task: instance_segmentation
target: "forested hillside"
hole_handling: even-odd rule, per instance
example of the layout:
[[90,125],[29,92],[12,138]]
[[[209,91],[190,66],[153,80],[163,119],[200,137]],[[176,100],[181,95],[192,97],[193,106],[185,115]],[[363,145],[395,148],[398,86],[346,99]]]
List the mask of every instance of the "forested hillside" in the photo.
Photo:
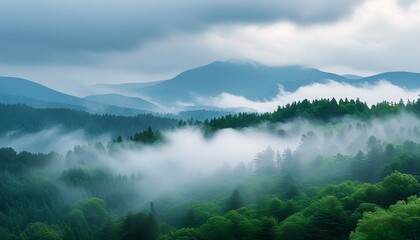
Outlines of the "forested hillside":
[[8,105],[0,104],[0,110],[1,114],[0,121],[0,135],[12,131],[20,134],[37,132],[48,128],[61,127],[68,131],[72,131],[80,129],[93,136],[108,133],[115,135],[128,135],[134,132],[141,131],[151,127],[154,129],[168,129],[176,126],[177,122],[172,119],[154,116],[150,114],[143,114],[131,117],[106,114],[90,114],[86,112],[60,108],[42,109],[38,109],[23,105]]
[[[174,124],[168,120],[155,118],[149,122],[152,128],[130,131],[128,122],[140,121],[144,116],[135,118],[89,115],[81,112],[48,109],[41,111],[22,106],[2,106],[3,112],[13,111],[37,115],[33,119],[30,132],[47,126],[39,123],[43,116],[48,116],[70,127],[89,126],[81,120],[101,122],[101,128],[126,128],[127,135],[118,137],[110,142],[93,142],[76,146],[63,155],[55,153],[43,154],[16,151],[11,148],[0,148],[0,239],[107,239],[111,240],[140,239],[398,239],[417,239],[420,235],[420,176],[420,140],[419,101],[406,104],[381,103],[370,108],[360,101],[322,100],[311,102],[305,101],[281,107],[272,113],[262,114],[242,114],[201,122],[179,123],[180,127],[170,130],[158,130],[157,119]],[[258,134],[264,134],[261,139],[271,139],[264,148],[250,156],[239,154],[247,151],[246,141],[238,140],[230,145],[231,139],[258,138]],[[214,158],[213,163],[202,161],[215,145],[221,153],[216,156],[229,160],[223,164]],[[5,129],[24,120],[16,119],[6,121],[3,114],[1,126]],[[231,153],[239,153],[223,156],[230,146],[235,146]],[[196,156],[191,153],[204,151]],[[230,128],[245,128],[238,131]],[[73,120],[69,116],[80,116]]]
[[359,100],[340,99],[337,103],[337,99],[323,99],[311,101],[307,100],[296,102],[283,106],[279,106],[274,112],[261,114],[257,113],[242,113],[234,115],[229,115],[216,118],[204,122],[205,126],[212,130],[227,128],[242,128],[266,122],[285,122],[298,118],[323,122],[334,121],[335,119],[348,116],[355,117],[365,120],[373,118],[394,115],[403,112],[412,113],[418,116],[420,115],[420,100],[414,101],[409,101],[405,104],[402,100],[398,103],[392,103],[384,102],[373,105],[370,107],[365,103]]
[[133,1],[14,1],[0,0],[0,240],[420,240],[420,0],[413,0],[215,1]]

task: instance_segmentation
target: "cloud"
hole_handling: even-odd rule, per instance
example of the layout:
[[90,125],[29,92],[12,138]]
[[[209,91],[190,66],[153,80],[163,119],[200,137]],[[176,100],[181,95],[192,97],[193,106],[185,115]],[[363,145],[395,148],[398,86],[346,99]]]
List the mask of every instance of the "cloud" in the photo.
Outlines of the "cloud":
[[288,92],[281,89],[278,95],[274,99],[267,101],[252,101],[241,96],[237,96],[227,93],[223,93],[215,97],[198,99],[198,102],[205,105],[226,108],[235,108],[244,107],[254,109],[260,112],[270,112],[276,109],[278,105],[283,105],[294,102],[300,101],[304,99],[312,100],[324,98],[347,99],[356,99],[358,98],[370,105],[385,101],[392,102],[398,102],[401,100],[417,100],[420,89],[413,89],[407,90],[385,81],[380,81],[375,84],[365,84],[357,86],[345,83],[341,83],[333,81],[330,81],[326,83],[317,83],[301,87],[294,92]]
[[[178,193],[187,185],[201,181],[210,176],[224,165],[233,170],[239,163],[244,163],[252,169],[256,155],[270,147],[273,151],[281,154],[288,148],[301,157],[301,164],[311,163],[319,155],[326,157],[334,156],[339,153],[346,155],[354,155],[360,150],[366,152],[366,143],[369,137],[374,135],[384,143],[402,144],[407,139],[418,143],[420,137],[418,133],[414,134],[412,130],[420,127],[418,117],[407,114],[401,114],[396,116],[364,122],[359,119],[348,118],[342,119],[335,125],[315,123],[310,121],[299,120],[276,124],[268,128],[264,126],[255,126],[242,130],[225,129],[217,132],[215,136],[205,137],[199,129],[189,128],[179,129],[166,133],[167,142],[161,145],[144,147],[134,146],[124,147],[113,153],[99,154],[98,158],[117,174],[126,176],[137,175],[142,176],[139,188],[144,196],[155,196],[168,191]],[[302,134],[306,134],[310,131],[317,137],[314,142],[302,144]],[[233,176],[227,174],[219,176],[228,178]],[[278,130],[282,130],[285,134],[277,134]]]
[[157,40],[181,33],[204,31],[212,26],[230,23],[268,23],[278,21],[288,21],[303,25],[330,22],[350,14],[361,1],[331,0],[321,0],[309,3],[303,0],[293,1],[243,1],[235,0],[226,2],[221,0],[202,2],[185,0],[177,1],[137,1],[131,0],[115,2],[94,0],[86,1],[59,1],[43,0],[34,2],[27,0],[25,1],[1,1],[0,6],[0,30],[2,34],[0,38],[0,62],[10,64],[38,64],[46,62],[54,63],[73,62],[89,63],[89,57],[91,53],[121,51],[129,51]]
[[82,96],[79,85],[87,86],[97,83],[139,82],[168,79],[187,69],[204,65],[216,60],[249,59],[268,65],[284,65],[297,64],[332,72],[365,75],[394,70],[419,72],[420,50],[417,43],[420,38],[420,1],[407,0],[309,1],[219,1],[155,1],[151,2],[135,1],[105,2],[96,0],[90,1],[1,1],[0,6],[0,53],[0,75],[24,77],[68,93]]
[[[90,139],[85,137],[82,131],[68,133],[59,128],[46,129],[37,133],[16,137],[4,136],[0,138],[0,147],[9,146],[19,151],[48,152],[52,150],[57,151],[64,156],[68,150],[72,150],[74,144],[83,146],[66,155],[68,161],[57,161],[49,167],[54,174],[58,174],[62,171],[73,167],[91,169],[99,168],[108,170],[117,176],[141,176],[136,180],[128,182],[142,199],[136,199],[136,206],[142,201],[146,202],[150,199],[160,194],[169,192],[182,193],[186,186],[200,182],[213,175],[224,166],[231,170],[241,163],[245,163],[251,170],[256,155],[269,147],[275,152],[283,153],[285,149],[289,148],[300,156],[302,164],[309,163],[319,155],[326,157],[333,156],[338,153],[354,155],[360,150],[365,151],[367,139],[373,134],[385,144],[389,143],[400,144],[407,139],[419,143],[420,137],[418,130],[420,126],[419,117],[408,114],[401,114],[388,118],[374,119],[365,123],[359,119],[348,118],[340,119],[335,123],[321,124],[301,119],[288,122],[269,125],[253,126],[249,128],[240,130],[226,129],[218,131],[210,137],[204,135],[200,129],[192,128],[180,128],[163,133],[166,141],[161,144],[151,145],[145,145],[126,143],[113,146],[107,149],[95,147],[91,142],[101,141],[106,146],[110,138],[99,137]],[[301,145],[303,136],[311,131],[315,137],[314,141]],[[225,172],[215,176],[218,181],[238,177]],[[65,189],[71,193],[79,189]]]
[[218,44],[212,50],[217,52],[228,53],[232,56],[236,56],[255,60],[269,65],[296,64],[319,68],[329,71],[352,72],[363,74],[370,74],[385,71],[401,70],[412,71],[420,71],[415,63],[420,61],[420,51],[416,44],[420,36],[418,28],[420,24],[420,1],[413,2],[408,6],[401,5],[395,0],[370,0],[357,7],[353,14],[341,20],[322,25],[300,26],[292,22],[277,22],[270,24],[251,24],[240,26],[227,26],[214,29],[211,34]]
[[[175,186],[191,183],[194,179],[207,176],[219,168],[226,164],[233,168],[238,164],[251,162],[257,153],[262,151],[270,146],[281,151],[286,148],[296,148],[299,142],[300,136],[295,136],[282,139],[274,134],[262,129],[250,129],[243,131],[238,131],[230,129],[221,131],[211,138],[205,138],[200,130],[196,129],[189,128],[185,129],[179,129],[165,134],[167,142],[160,146],[152,146],[140,148],[138,146],[122,149],[115,154],[107,156],[100,156],[101,159],[107,162],[114,171],[122,175],[141,174],[144,179],[143,186],[153,186],[153,189],[149,189],[149,192],[156,191],[160,192],[168,190],[174,190]],[[115,159],[120,159],[120,161],[115,161]]]

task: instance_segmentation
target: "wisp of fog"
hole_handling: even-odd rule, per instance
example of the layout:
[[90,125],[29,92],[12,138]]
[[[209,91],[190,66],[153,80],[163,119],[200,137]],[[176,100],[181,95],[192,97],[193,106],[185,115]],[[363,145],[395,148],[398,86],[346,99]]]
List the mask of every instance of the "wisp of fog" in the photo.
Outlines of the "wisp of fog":
[[[391,143],[399,144],[405,140],[420,142],[420,121],[416,116],[404,113],[395,116],[362,122],[350,117],[336,119],[329,123],[320,123],[302,119],[290,121],[285,123],[266,123],[256,126],[239,130],[229,129],[221,130],[210,136],[206,136],[200,128],[190,127],[181,128],[163,133],[165,139],[162,143],[151,145],[140,144],[128,141],[118,144],[110,142],[107,137],[101,136],[96,139],[87,139],[82,130],[68,133],[57,128],[44,130],[40,132],[16,137],[4,135],[1,139],[1,147],[12,147],[19,151],[26,150],[36,152],[43,152],[52,150],[59,151],[63,156],[68,151],[72,154],[72,158],[67,157],[66,164],[60,165],[64,170],[77,167],[104,168],[116,175],[125,176],[141,176],[136,183],[136,188],[143,197],[150,199],[169,191],[176,191],[183,186],[212,175],[216,170],[224,166],[234,168],[244,162],[248,172],[252,173],[256,156],[268,148],[281,156],[287,148],[298,154],[304,162],[310,162],[320,155],[328,157],[340,154],[354,155],[360,151],[365,151],[368,139],[373,135],[384,144]],[[102,142],[102,146],[109,144],[106,148],[96,148],[91,146],[94,141]],[[73,150],[74,145],[84,146],[84,151]],[[84,159],[82,164],[71,159]]]
[[324,98],[331,99],[331,98],[340,99],[348,98],[349,99],[355,99],[359,98],[361,101],[365,102],[370,106],[377,103],[385,101],[392,102],[399,102],[401,99],[405,101],[408,99],[413,100],[417,99],[420,92],[420,89],[412,89],[408,90],[392,84],[384,80],[371,84],[365,83],[357,85],[342,83],[330,80],[325,83],[316,83],[300,87],[295,92],[287,92],[280,86],[278,95],[272,99],[264,101],[253,101],[241,96],[234,95],[227,93],[223,93],[217,96],[209,98],[202,98],[196,99],[200,104],[223,108],[248,108],[253,109],[259,112],[266,112],[271,111],[280,105],[280,106],[305,99],[312,100]]

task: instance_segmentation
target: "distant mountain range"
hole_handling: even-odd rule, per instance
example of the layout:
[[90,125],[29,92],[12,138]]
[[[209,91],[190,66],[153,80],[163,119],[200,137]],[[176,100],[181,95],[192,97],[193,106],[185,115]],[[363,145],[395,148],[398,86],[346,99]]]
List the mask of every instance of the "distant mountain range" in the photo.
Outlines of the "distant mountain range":
[[10,96],[23,97],[27,98],[46,102],[61,103],[69,105],[83,105],[83,100],[79,98],[66,94],[62,93],[46,87],[42,85],[25,79],[10,77],[0,77],[0,94],[6,94]]
[[107,113],[125,115],[133,115],[148,112],[163,112],[167,109],[183,106],[182,109],[195,111],[204,110],[219,112],[253,111],[249,109],[219,109],[212,107],[197,105],[197,98],[203,98],[214,97],[222,93],[228,93],[244,97],[251,100],[267,100],[277,95],[280,85],[287,91],[294,91],[300,87],[314,83],[320,83],[331,80],[353,84],[374,83],[380,80],[386,80],[395,85],[409,89],[420,88],[420,74],[408,72],[388,72],[366,77],[354,75],[341,75],[299,66],[291,66],[273,67],[251,62],[227,62],[217,61],[208,65],[185,71],[169,80],[145,83],[109,84],[98,84],[91,87],[101,94],[81,98],[62,93],[25,79],[9,77],[0,77],[0,103],[20,103],[40,108],[53,107],[58,107],[89,111],[95,113]]
[[420,74],[408,72],[388,72],[366,77],[351,74],[343,75],[321,71],[316,69],[299,66],[287,66],[273,67],[251,62],[227,62],[217,61],[208,65],[185,71],[171,79],[165,81],[161,81],[157,84],[130,89],[130,93],[140,96],[146,97],[152,101],[162,103],[160,104],[189,103],[194,104],[197,98],[206,98],[216,96],[224,92],[244,97],[251,100],[265,100],[275,97],[279,91],[279,86],[281,86],[287,91],[294,91],[300,87],[314,83],[321,83],[331,80],[353,84],[368,83],[372,84],[380,80],[386,80],[391,83],[398,86],[409,89],[414,88],[420,88]]
[[118,115],[134,115],[146,113],[146,110],[139,108],[138,109],[118,106],[113,104],[106,104],[87,99],[80,98],[59,92],[34,82],[25,79],[10,77],[0,77],[0,103],[13,104],[25,104],[33,107],[42,108],[65,108],[77,110],[81,110],[93,113],[108,113]]
[[262,100],[274,97],[278,94],[278,88],[280,84],[284,86],[285,90],[292,91],[301,86],[316,82],[321,82],[327,79],[332,79],[338,81],[345,81],[349,79],[336,74],[324,72],[316,69],[306,68],[298,66],[272,67],[254,63],[243,63],[225,62],[217,61],[205,66],[186,71],[171,79],[149,87],[137,89],[137,93],[142,95],[147,96],[155,101],[160,101],[166,103],[177,101],[184,102],[193,102],[198,97],[214,97],[224,92],[245,97],[252,100]]
[[[135,116],[139,114],[152,114],[158,116],[182,120],[194,119],[201,120],[208,118],[222,116],[232,112],[236,112],[243,109],[221,109],[213,107],[188,107],[176,114],[170,113],[165,113],[165,109],[163,109],[159,106],[138,97],[132,97],[115,94],[101,94],[89,96],[82,98],[77,97],[62,93],[34,82],[25,79],[10,77],[0,77],[0,104],[23,104],[37,108],[60,108],[84,111],[90,113],[119,115],[126,116]],[[132,86],[140,86],[143,84],[129,84]]]

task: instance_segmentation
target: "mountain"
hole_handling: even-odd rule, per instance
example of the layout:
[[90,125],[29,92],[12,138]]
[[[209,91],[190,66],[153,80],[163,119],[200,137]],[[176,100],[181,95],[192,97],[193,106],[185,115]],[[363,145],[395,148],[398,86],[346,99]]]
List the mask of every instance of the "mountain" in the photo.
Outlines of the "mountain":
[[36,108],[62,108],[76,110],[86,111],[87,109],[84,107],[80,105],[73,105],[64,103],[56,102],[52,102],[44,101],[26,97],[24,96],[19,96],[0,93],[0,104],[22,104],[30,106]]
[[93,95],[85,97],[84,99],[89,101],[98,103],[106,105],[111,105],[119,107],[127,108],[138,109],[149,111],[158,111],[160,108],[156,105],[143,99],[136,97],[129,97],[117,94],[101,94],[99,95]]
[[91,86],[90,89],[99,94],[113,94],[128,95],[132,95],[138,89],[139,89],[155,85],[160,83],[164,81],[152,81],[154,82],[133,83],[112,84],[96,84]]
[[[57,108],[84,111],[84,112],[102,114],[109,114],[121,116],[136,116],[140,114],[151,113],[158,117],[165,117],[174,119],[187,120],[191,118],[203,120],[209,118],[219,117],[230,113],[234,110],[228,109],[206,109],[206,107],[198,107],[195,109],[185,109],[186,111],[176,114],[164,113],[160,114],[155,112],[162,110],[159,106],[137,97],[129,97],[121,95],[113,94],[92,95],[84,98],[80,98],[62,93],[25,79],[9,77],[0,77],[0,104],[21,104],[40,109],[50,108],[57,109]],[[131,86],[139,86],[137,83]]]
[[374,83],[380,80],[385,80],[395,85],[408,89],[416,89],[420,88],[420,73],[406,72],[387,72],[379,74],[363,78],[358,80],[363,82]]
[[131,109],[127,107],[123,107],[99,103],[69,95],[49,88],[37,83],[25,79],[10,77],[0,77],[0,103],[11,104],[26,104],[26,105],[38,108],[62,108],[86,111],[92,113],[100,113],[98,114],[106,113],[110,114],[130,116],[140,114],[147,113],[149,112],[141,108],[135,109]]
[[44,86],[40,84],[24,79],[11,77],[0,77],[0,94],[6,94],[10,96],[23,97],[27,99],[34,99],[39,101],[56,103],[60,103],[68,105],[83,105],[83,100],[80,98],[62,93]]
[[345,75],[340,75],[300,66],[266,66],[258,63],[250,62],[229,62],[217,61],[207,65],[185,71],[173,78],[153,85],[136,89],[137,95],[148,97],[153,101],[163,104],[175,104],[187,106],[197,104],[197,99],[204,98],[215,97],[224,92],[244,97],[251,100],[262,100],[269,99],[276,96],[281,85],[286,91],[294,91],[300,87],[313,83],[321,83],[327,80],[331,80],[353,84],[368,83],[375,83],[381,80],[386,80],[395,85],[405,88],[420,88],[420,74],[407,72],[389,72],[367,77],[363,77],[349,74]]
[[[300,66],[267,66],[252,62],[227,62],[217,61],[207,65],[185,71],[171,79],[163,81],[145,83],[103,84],[94,86],[106,88],[112,94],[102,94],[89,96],[85,98],[80,98],[62,93],[25,79],[6,77],[0,77],[0,103],[23,103],[36,107],[61,107],[87,111],[95,113],[107,113],[125,115],[133,115],[146,112],[162,112],[165,108],[171,111],[206,110],[213,112],[236,112],[236,109],[208,109],[209,106],[202,106],[203,102],[199,100],[218,96],[222,93],[228,93],[252,100],[267,100],[276,96],[280,87],[287,91],[294,91],[300,87],[313,83],[320,83],[330,80],[358,85],[362,83],[375,83],[381,80],[386,80],[395,85],[408,89],[420,88],[420,74],[408,72],[388,72],[366,77],[354,75],[340,75]],[[138,97],[128,97],[118,92],[130,92],[130,96]]]
[[354,80],[363,78],[363,77],[358,75],[352,74],[346,74],[342,75],[342,76],[348,79],[354,79]]
[[272,67],[254,63],[247,63],[227,62],[217,61],[208,65],[185,71],[173,78],[155,85],[136,90],[141,95],[147,96],[158,102],[170,103],[175,101],[184,102],[193,102],[198,97],[211,97],[216,96],[224,92],[245,97],[254,100],[262,100],[277,96],[279,85],[283,85],[284,89],[291,92],[301,86],[316,82],[321,82],[328,79],[332,79],[338,81],[345,81],[349,79],[339,75],[325,72],[315,69],[295,66]]

